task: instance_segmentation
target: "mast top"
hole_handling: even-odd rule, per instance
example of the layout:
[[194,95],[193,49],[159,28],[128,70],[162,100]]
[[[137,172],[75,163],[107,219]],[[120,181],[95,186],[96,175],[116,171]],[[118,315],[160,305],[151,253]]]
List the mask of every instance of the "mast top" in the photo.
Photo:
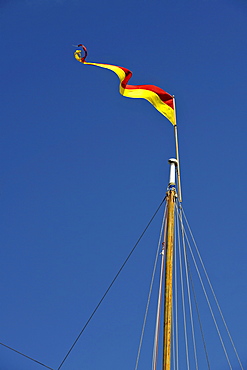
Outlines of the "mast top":
[[168,161],[168,162],[170,165],[170,174],[168,188],[171,189],[169,188],[174,188],[174,187],[176,183],[176,168],[178,165],[178,160],[174,158],[170,158]]

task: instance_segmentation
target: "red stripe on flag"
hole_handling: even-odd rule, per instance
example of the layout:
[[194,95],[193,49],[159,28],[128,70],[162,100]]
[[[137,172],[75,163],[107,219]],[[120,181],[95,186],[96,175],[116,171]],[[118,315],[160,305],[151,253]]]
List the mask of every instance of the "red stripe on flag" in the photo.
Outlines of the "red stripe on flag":
[[128,82],[132,76],[132,72],[126,68],[122,67],[118,67],[120,68],[124,71],[126,76],[122,82],[121,84],[123,88],[128,89],[143,89],[151,91],[157,94],[163,102],[169,106],[173,109],[174,109],[174,107],[173,96],[166,92],[162,89],[156,86],[152,85],[127,85]]

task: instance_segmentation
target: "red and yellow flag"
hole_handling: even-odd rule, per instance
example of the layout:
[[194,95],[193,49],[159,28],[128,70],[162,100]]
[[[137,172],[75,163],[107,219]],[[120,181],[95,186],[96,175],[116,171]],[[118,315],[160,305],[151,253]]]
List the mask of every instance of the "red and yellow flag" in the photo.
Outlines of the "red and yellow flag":
[[79,45],[83,49],[85,53],[84,57],[82,57],[82,51],[77,49],[74,53],[75,59],[84,64],[89,65],[97,66],[103,68],[108,69],[116,73],[119,78],[120,82],[119,90],[122,95],[126,97],[135,98],[142,98],[147,100],[162,114],[174,125],[176,125],[175,109],[174,104],[174,100],[173,96],[169,94],[162,89],[156,86],[152,85],[127,85],[128,82],[132,76],[132,72],[126,68],[113,65],[97,63],[86,62],[85,59],[87,55],[87,51],[86,47],[81,44]]

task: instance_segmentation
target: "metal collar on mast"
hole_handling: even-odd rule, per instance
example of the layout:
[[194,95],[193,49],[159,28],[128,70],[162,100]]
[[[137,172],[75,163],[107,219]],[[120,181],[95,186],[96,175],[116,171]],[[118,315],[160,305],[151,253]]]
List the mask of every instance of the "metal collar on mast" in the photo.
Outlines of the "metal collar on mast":
[[168,190],[171,190],[171,188],[174,188],[176,183],[176,169],[178,165],[178,160],[174,158],[170,158],[168,161],[168,162],[170,165],[170,174],[168,186]]

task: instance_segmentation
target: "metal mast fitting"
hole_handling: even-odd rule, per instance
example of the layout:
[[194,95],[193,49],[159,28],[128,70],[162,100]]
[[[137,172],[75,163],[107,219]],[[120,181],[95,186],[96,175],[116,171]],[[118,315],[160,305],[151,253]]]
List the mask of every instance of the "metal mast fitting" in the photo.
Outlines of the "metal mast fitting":
[[175,186],[176,170],[178,163],[177,159],[169,159],[170,167],[170,174],[167,195],[167,220],[166,224],[167,226],[164,232],[164,246],[166,258],[165,283],[164,315],[164,323],[163,346],[163,370],[171,370],[171,345],[172,323],[172,311],[173,289],[173,259],[174,237],[174,219],[175,203],[177,195]]
[[174,158],[172,158],[168,160],[168,162],[170,165],[170,175],[169,179],[168,190],[175,187],[176,183],[176,168],[178,164],[178,160]]
[[179,157],[179,153],[178,136],[177,120],[176,115],[176,105],[175,98],[173,95],[173,100],[175,116],[174,134],[175,144],[176,155],[177,163],[177,176],[178,194],[178,198],[180,203],[182,202],[182,198],[181,183],[180,163]]

